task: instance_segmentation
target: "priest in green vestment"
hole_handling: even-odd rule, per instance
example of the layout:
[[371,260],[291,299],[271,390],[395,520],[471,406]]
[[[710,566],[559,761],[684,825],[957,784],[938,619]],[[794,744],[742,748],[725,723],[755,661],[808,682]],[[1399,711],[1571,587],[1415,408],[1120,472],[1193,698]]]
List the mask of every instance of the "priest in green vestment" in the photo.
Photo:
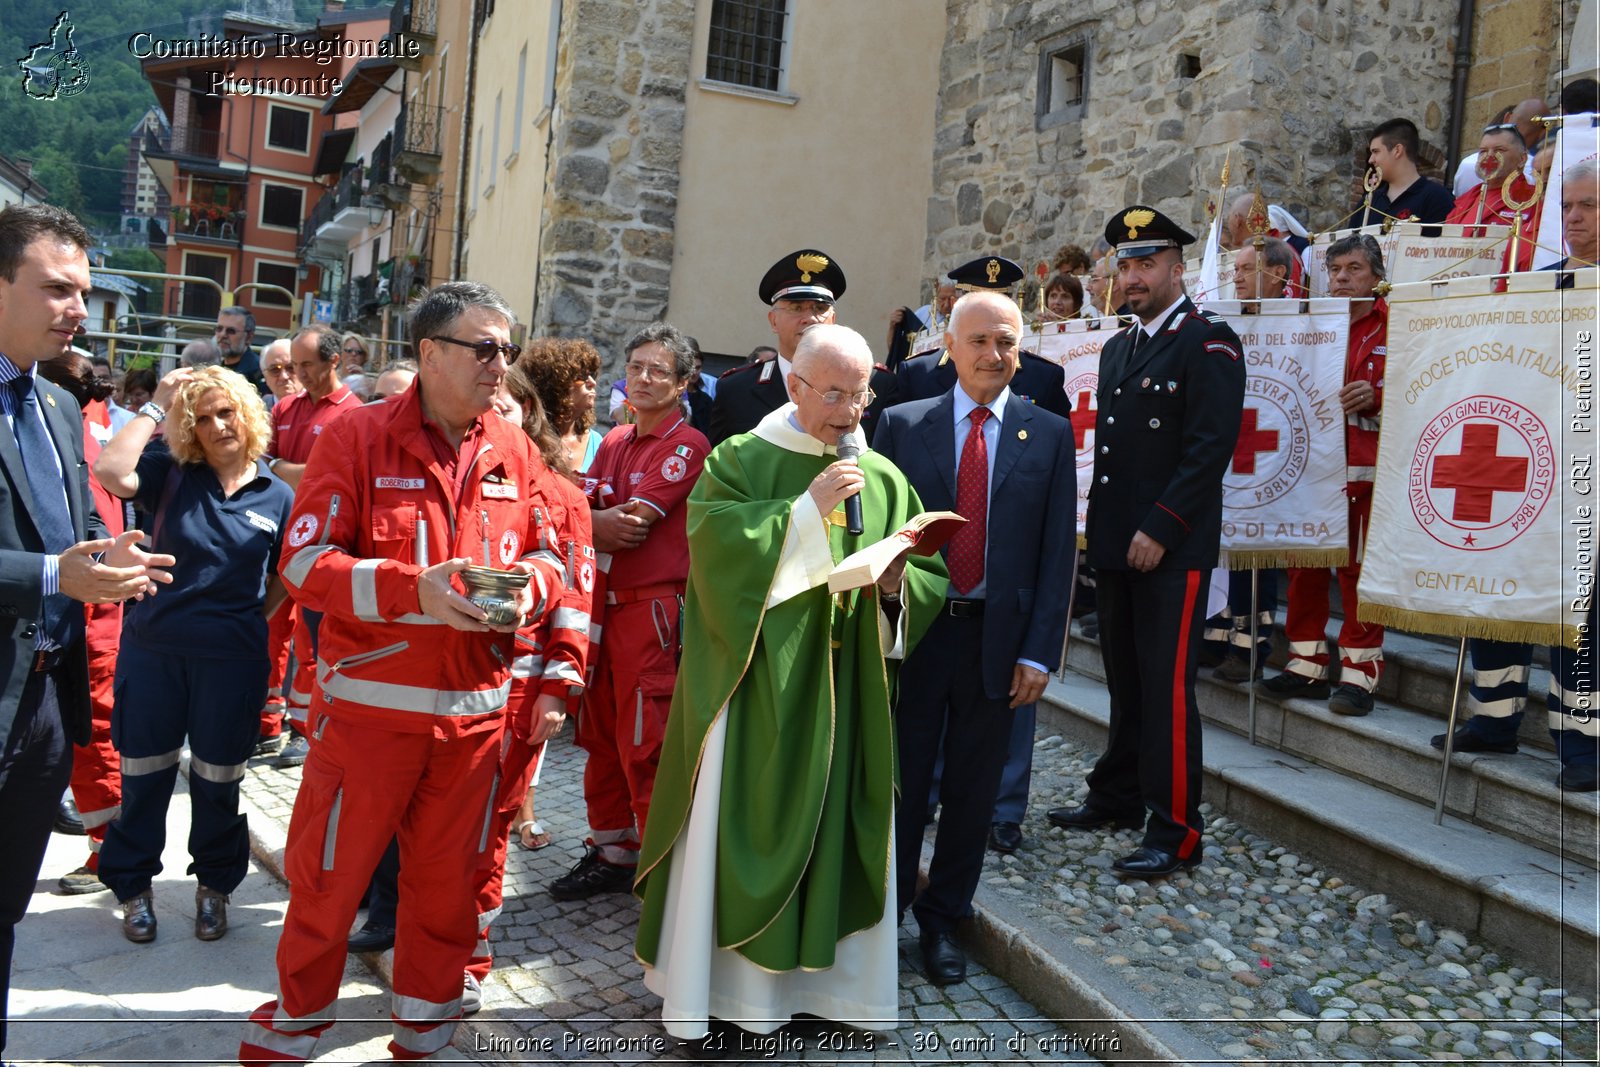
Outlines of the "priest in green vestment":
[[[949,583],[940,557],[904,557],[874,585],[834,595],[828,591],[828,573],[841,558],[890,535],[923,508],[896,467],[869,450],[856,463],[837,460],[836,444],[870,401],[871,351],[859,333],[838,325],[816,325],[802,335],[786,385],[792,402],[772,412],[750,433],[732,437],[712,452],[687,504],[691,567],[684,608],[682,664],[666,730],[635,889],[644,901],[636,947],[649,989],[663,997],[663,1022],[673,1037],[700,1039],[712,1017],[768,1034],[802,1012],[881,1031],[898,1024],[898,971],[892,835],[896,771],[891,701],[896,665],[928,627]],[[860,492],[864,533],[848,535],[842,501]]]

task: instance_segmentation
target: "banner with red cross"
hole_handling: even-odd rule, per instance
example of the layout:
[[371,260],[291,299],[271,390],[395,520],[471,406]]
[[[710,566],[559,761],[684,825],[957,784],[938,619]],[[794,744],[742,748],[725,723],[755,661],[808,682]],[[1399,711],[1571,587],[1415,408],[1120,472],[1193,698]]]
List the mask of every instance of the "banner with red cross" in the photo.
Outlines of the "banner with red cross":
[[1562,273],[1539,271],[1512,275],[1507,293],[1490,293],[1491,278],[1397,287],[1391,294],[1384,408],[1369,534],[1359,586],[1360,619],[1421,632],[1575,646],[1594,585],[1594,346],[1597,311],[1596,270],[1576,271],[1574,289],[1554,288]]
[[1092,479],[1100,353],[1105,343],[1125,324],[1113,316],[1099,319],[1075,319],[1037,325],[1021,338],[1020,348],[1062,365],[1065,373],[1065,389],[1072,409],[1070,418],[1076,451],[1077,495],[1076,521],[1079,548],[1084,547],[1088,495]]
[[1210,301],[1205,308],[1224,318],[1240,337],[1247,366],[1246,388],[1239,435],[1223,482],[1222,561],[1232,569],[1339,566],[1347,562],[1349,549],[1344,436],[1345,418],[1337,397],[1343,382],[1349,331],[1349,301],[1321,298],[1312,300]]

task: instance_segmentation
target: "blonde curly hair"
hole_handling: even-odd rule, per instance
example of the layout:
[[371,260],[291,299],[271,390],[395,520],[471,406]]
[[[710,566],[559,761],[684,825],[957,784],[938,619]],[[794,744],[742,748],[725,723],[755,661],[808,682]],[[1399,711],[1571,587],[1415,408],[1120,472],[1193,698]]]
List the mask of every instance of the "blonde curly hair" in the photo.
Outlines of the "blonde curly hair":
[[247,458],[252,463],[265,454],[271,440],[271,421],[266,407],[256,389],[239,373],[221,366],[211,366],[194,371],[191,380],[179,387],[170,416],[167,421],[166,440],[173,457],[183,464],[202,464],[208,462],[195,433],[195,407],[209,392],[222,392],[237,411],[237,425]]

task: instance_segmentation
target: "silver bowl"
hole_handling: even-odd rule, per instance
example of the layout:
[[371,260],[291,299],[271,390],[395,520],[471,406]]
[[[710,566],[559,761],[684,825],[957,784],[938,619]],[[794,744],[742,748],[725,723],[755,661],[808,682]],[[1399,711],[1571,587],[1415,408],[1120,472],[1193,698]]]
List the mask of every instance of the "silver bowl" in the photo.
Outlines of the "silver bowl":
[[530,581],[530,574],[475,566],[464,569],[461,573],[469,600],[485,612],[487,624],[498,626],[515,625],[520,617],[515,606],[516,596]]

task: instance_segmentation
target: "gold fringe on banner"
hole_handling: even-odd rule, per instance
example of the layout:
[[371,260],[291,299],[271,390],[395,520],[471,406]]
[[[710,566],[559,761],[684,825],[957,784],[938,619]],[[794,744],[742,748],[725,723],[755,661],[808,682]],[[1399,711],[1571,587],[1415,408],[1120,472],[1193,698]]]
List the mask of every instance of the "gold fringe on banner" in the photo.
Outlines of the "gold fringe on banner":
[[1576,650],[1581,632],[1576,624],[1544,623],[1460,616],[1412,610],[1363,601],[1358,607],[1359,621],[1407,631],[1456,637],[1483,638],[1505,642],[1563,646]]
[[1335,548],[1228,550],[1221,553],[1221,564],[1231,570],[1294,568],[1340,567],[1347,565],[1349,553],[1347,547]]
[[1076,547],[1080,550],[1086,550],[1087,546],[1086,535],[1082,534],[1078,534],[1076,537]]

